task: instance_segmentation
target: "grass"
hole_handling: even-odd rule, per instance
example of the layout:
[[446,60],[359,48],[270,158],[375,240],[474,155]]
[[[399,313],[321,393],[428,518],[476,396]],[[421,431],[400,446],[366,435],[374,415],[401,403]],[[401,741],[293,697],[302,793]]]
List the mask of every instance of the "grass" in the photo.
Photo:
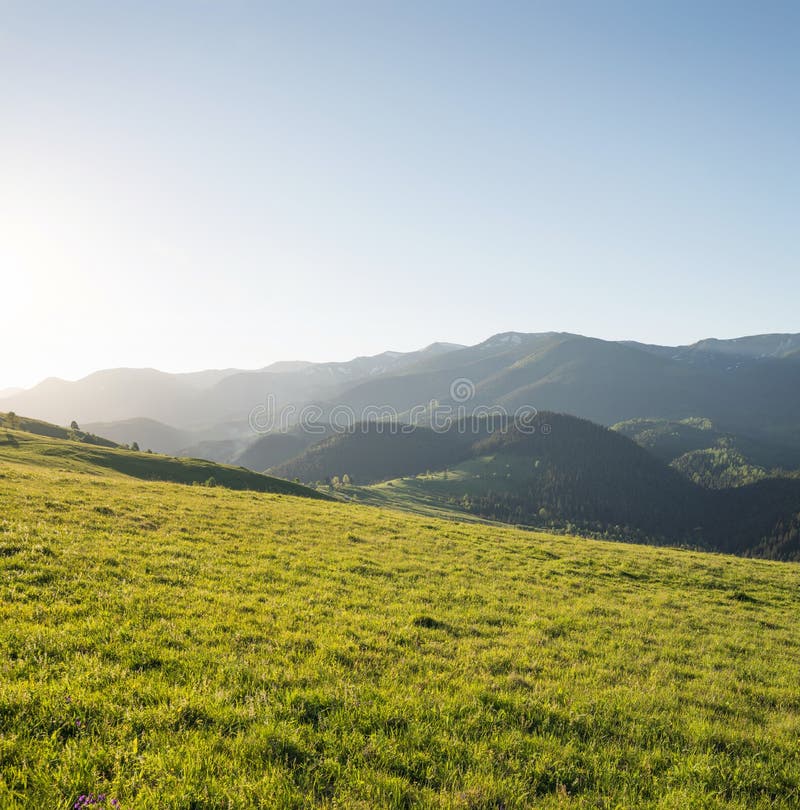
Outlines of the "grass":
[[186,484],[203,485],[296,495],[312,498],[328,498],[325,494],[301,485],[245,469],[200,459],[171,457],[159,454],[136,452],[125,449],[99,447],[75,441],[64,441],[57,438],[40,436],[21,431],[0,429],[0,464],[5,460],[53,469],[97,475],[106,471],[132,477]]
[[124,808],[421,807],[444,808],[774,808],[800,805],[800,569],[795,565],[561,537],[486,525],[449,522],[376,508],[272,494],[141,480],[83,461],[42,455],[29,444],[0,447],[0,807],[69,808],[81,794],[104,794]]
[[0,413],[0,429],[16,430],[27,433],[68,440],[79,441],[106,447],[119,447],[115,442],[80,430],[64,427],[40,420],[20,416],[10,413]]

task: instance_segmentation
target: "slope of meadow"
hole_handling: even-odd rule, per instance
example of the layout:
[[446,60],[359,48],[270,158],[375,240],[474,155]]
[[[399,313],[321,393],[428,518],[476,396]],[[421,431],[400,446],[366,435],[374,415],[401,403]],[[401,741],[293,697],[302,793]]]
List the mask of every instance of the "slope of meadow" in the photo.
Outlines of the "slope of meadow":
[[103,793],[124,808],[376,807],[511,808],[531,807],[790,808],[800,803],[800,636],[800,569],[793,565],[538,534],[493,526],[442,521],[374,508],[273,494],[144,481],[83,464],[49,463],[8,446],[0,454],[0,807],[69,808],[81,794]]
[[100,447],[75,441],[69,441],[13,430],[0,430],[0,464],[7,461],[65,471],[72,471],[90,474],[120,474],[127,477],[184,484],[223,486],[230,489],[288,494],[318,499],[329,499],[327,495],[301,485],[246,469],[195,458],[181,458],[117,448]]

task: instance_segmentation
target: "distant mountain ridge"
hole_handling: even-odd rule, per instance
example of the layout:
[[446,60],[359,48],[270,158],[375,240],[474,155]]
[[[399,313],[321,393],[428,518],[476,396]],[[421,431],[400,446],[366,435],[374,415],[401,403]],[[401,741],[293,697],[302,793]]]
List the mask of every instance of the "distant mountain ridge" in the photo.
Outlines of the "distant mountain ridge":
[[727,357],[757,359],[772,358],[781,359],[791,357],[797,357],[800,352],[800,334],[786,333],[772,333],[728,339],[707,338],[685,346],[669,347],[631,342],[625,342],[630,345],[637,346],[661,354],[670,354],[674,358],[690,358],[705,355],[719,355]]
[[[55,423],[77,422],[102,428],[118,442],[150,445],[132,420],[149,420],[147,430],[154,438],[153,450],[212,452],[222,461],[241,452],[259,437],[250,425],[249,415],[266,401],[289,420],[271,429],[292,428],[301,409],[314,407],[323,424],[337,407],[350,408],[357,416],[368,407],[386,407],[407,419],[412,409],[431,403],[503,408],[510,412],[521,406],[568,413],[607,425],[638,418],[678,420],[696,417],[709,417],[720,431],[784,447],[800,461],[800,334],[755,335],[729,340],[705,339],[689,346],[670,347],[623,341],[607,341],[574,334],[505,332],[470,347],[438,342],[416,352],[386,352],[341,363],[281,362],[253,372],[231,369],[172,375],[152,369],[113,369],[97,372],[73,383],[51,378],[32,388],[4,398],[2,407]],[[454,399],[451,387],[456,380],[468,381],[468,402]]]
[[374,356],[360,356],[349,361],[315,363],[304,361],[280,361],[263,368],[262,372],[283,373],[295,373],[303,375],[325,375],[342,380],[353,380],[400,370],[426,358],[437,356],[465,347],[459,344],[435,342],[418,351],[406,352],[387,351]]

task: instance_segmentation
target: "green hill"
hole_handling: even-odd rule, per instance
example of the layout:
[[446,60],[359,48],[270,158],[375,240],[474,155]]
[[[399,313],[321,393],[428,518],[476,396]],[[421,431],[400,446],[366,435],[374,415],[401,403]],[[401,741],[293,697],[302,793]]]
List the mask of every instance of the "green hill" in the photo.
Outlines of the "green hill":
[[188,484],[202,484],[236,489],[287,494],[315,498],[327,498],[324,494],[302,486],[245,469],[218,464],[199,459],[177,458],[116,448],[94,446],[84,442],[68,440],[8,429],[0,429],[0,462],[19,463],[95,475],[105,471],[141,479]]
[[709,419],[692,418],[677,421],[658,419],[633,419],[613,425],[614,430],[628,437],[666,462],[693,482],[712,489],[722,489],[741,486],[768,478],[798,476],[796,454],[790,449],[758,440],[722,432],[716,429]]
[[686,453],[713,447],[726,435],[715,429],[710,420],[698,417],[679,420],[636,418],[613,424],[612,429],[631,439],[665,462],[670,462]]
[[23,431],[32,434],[54,438],[74,441],[106,447],[118,447],[118,443],[90,432],[83,431],[78,428],[66,428],[40,420],[17,415],[13,412],[0,413],[0,428]]
[[131,477],[78,452],[105,453],[117,465],[149,462],[135,454],[4,431],[0,470],[0,807],[71,808],[81,795],[101,793],[124,808],[479,808],[795,808],[800,789],[798,671],[800,606],[797,566],[436,520],[347,504],[250,491],[186,486]]
[[680,420],[654,419],[632,419],[615,424],[612,428],[631,439],[666,462],[675,461],[681,456],[691,452],[725,447],[734,449],[744,457],[748,463],[765,468],[796,468],[798,460],[795,452],[790,448],[769,442],[719,430],[708,418],[694,417]]

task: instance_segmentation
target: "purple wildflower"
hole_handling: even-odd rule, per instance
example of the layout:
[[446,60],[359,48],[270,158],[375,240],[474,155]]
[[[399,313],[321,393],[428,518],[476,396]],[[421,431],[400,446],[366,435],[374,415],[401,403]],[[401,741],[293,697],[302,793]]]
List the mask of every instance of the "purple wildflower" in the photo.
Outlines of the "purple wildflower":
[[107,806],[115,808],[120,808],[120,803],[118,799],[114,798],[110,798],[104,793],[97,794],[92,793],[88,794],[81,794],[73,805],[73,810],[85,810],[88,808],[98,806]]

